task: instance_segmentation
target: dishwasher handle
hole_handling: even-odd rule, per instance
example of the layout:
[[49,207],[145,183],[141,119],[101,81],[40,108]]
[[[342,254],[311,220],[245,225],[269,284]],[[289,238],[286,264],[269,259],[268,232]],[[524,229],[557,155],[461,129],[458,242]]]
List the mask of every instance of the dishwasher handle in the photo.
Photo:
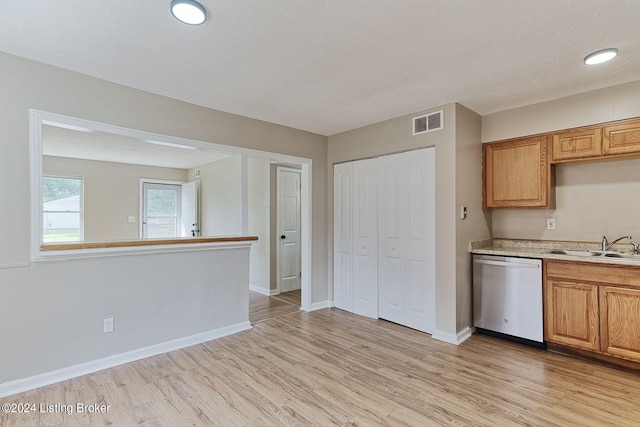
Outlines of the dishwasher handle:
[[473,262],[480,264],[490,265],[495,266],[518,268],[533,268],[537,269],[541,267],[539,263],[531,264],[533,263],[513,263],[509,262],[497,261],[481,259],[477,259]]

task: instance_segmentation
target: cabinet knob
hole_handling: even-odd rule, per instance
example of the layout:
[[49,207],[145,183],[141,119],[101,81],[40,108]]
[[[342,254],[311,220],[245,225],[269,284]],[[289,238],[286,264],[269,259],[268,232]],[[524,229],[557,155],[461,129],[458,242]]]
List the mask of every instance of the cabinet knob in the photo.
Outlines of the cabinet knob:
[[282,240],[286,239],[286,236],[285,235],[281,235],[280,238]]

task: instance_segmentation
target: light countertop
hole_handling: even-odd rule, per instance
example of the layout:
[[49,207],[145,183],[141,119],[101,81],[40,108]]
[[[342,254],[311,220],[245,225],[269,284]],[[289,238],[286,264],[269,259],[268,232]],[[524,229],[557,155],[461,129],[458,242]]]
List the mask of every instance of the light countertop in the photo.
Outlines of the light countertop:
[[[553,254],[548,252],[555,250],[596,251],[601,249],[600,244],[596,242],[552,241],[534,240],[505,239],[498,238],[474,242],[470,242],[470,253],[476,254],[520,257],[596,263],[640,266],[640,256],[634,256],[630,258],[616,258],[601,256],[576,256],[560,254]],[[613,249],[618,252],[631,254],[631,246],[627,244],[616,244]]]

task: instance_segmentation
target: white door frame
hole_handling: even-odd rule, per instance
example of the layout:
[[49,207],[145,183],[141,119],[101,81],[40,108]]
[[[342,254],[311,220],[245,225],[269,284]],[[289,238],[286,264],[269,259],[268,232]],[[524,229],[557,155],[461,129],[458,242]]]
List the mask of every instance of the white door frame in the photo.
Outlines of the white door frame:
[[[276,291],[278,295],[281,290],[281,284],[282,280],[281,273],[282,250],[281,247],[280,236],[282,233],[282,224],[280,200],[280,172],[289,172],[298,173],[302,177],[301,169],[298,169],[289,167],[277,166],[276,169],[276,213],[277,217],[276,224],[276,280]],[[302,249],[302,234],[300,228],[299,245]],[[302,218],[302,213],[300,208],[300,214]],[[303,203],[300,199],[300,205]],[[301,257],[299,261],[303,261]],[[299,193],[302,193],[301,188]]]
[[144,183],[157,184],[161,184],[178,185],[180,186],[186,182],[184,181],[168,180],[149,178],[139,178],[139,214],[138,221],[139,225],[138,227],[139,231],[138,236],[142,240],[144,231],[144,226],[143,222],[145,206],[144,205]]

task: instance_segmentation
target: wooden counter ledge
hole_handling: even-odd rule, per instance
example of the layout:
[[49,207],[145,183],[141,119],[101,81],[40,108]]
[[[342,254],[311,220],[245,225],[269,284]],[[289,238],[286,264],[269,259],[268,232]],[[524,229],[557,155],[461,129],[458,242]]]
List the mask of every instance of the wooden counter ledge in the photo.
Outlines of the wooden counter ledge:
[[91,242],[75,243],[51,244],[45,244],[41,245],[41,251],[55,251],[78,250],[94,249],[113,248],[136,247],[167,245],[181,245],[188,244],[237,242],[258,241],[258,236],[230,236],[228,237],[205,237],[185,238],[163,239],[150,239],[126,241]]

